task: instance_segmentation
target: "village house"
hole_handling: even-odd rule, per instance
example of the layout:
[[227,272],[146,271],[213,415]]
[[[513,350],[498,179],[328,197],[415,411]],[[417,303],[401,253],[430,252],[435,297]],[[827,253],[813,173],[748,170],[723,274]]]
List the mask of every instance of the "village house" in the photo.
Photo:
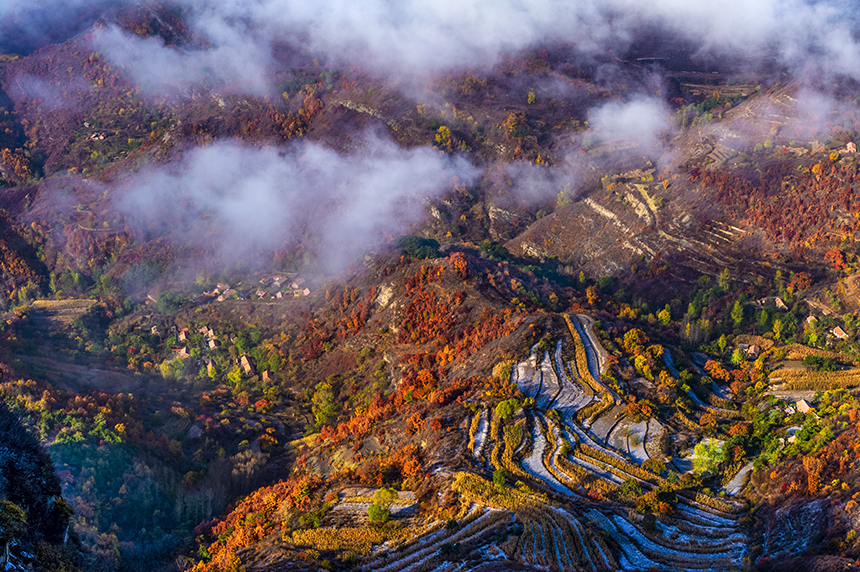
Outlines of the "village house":
[[210,339],[208,343],[209,348],[211,349],[215,349],[220,346],[220,343],[215,339]]
[[810,412],[815,413],[815,409],[803,398],[796,403],[797,409],[801,413],[806,414]]
[[847,334],[841,327],[837,326],[832,331],[833,335],[838,339],[845,339],[849,336]]
[[151,328],[151,334],[154,335],[158,335],[159,330],[157,325],[153,325]]
[[222,302],[227,299],[228,299],[235,294],[236,294],[236,291],[232,289],[227,289],[227,290],[223,292],[219,297],[218,295],[217,301]]
[[786,430],[787,438],[787,443],[791,443],[795,442],[796,438],[796,433],[802,428],[799,426],[790,427]]
[[188,328],[184,328],[180,330],[180,331],[177,339],[182,342],[188,341],[187,340],[189,331]]
[[247,375],[253,375],[254,369],[248,357],[243,355],[240,360],[240,363],[243,370]]
[[848,142],[846,146],[845,152],[848,153],[855,153],[857,149],[855,143],[853,142]]
[[216,288],[222,292],[224,292],[230,289],[230,286],[227,284],[222,283],[218,283]]
[[756,300],[756,304],[760,307],[764,307],[768,305],[768,303],[772,301],[778,309],[785,311],[789,310],[788,306],[785,303],[780,297],[764,297]]
[[810,325],[815,324],[813,323],[817,322],[817,318],[814,316],[811,315],[806,318],[806,323]]
[[173,349],[173,352],[179,357],[183,359],[189,358],[190,356],[187,346],[185,347],[180,348],[182,349]]
[[266,370],[262,372],[262,381],[269,382],[267,381],[271,381],[271,376],[268,370]]
[[747,348],[746,353],[747,357],[753,358],[757,358],[760,355],[761,349],[758,345],[752,345]]
[[206,362],[207,374],[211,376],[215,375],[215,365],[213,361],[211,360],[206,360]]

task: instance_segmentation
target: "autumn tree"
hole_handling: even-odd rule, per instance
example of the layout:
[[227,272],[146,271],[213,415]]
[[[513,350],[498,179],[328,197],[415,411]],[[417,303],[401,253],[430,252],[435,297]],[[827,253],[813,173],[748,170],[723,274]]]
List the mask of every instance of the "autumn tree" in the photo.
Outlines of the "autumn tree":
[[669,305],[667,304],[664,309],[663,309],[657,313],[657,317],[661,325],[668,326],[671,321],[671,313]]
[[586,295],[587,301],[589,305],[594,306],[597,302],[599,300],[597,287],[593,285],[586,287]]

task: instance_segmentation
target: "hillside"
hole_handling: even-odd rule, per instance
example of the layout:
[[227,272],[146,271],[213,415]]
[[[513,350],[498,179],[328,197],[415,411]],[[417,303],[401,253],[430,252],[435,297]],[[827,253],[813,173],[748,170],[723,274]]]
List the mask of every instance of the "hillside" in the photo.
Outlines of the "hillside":
[[122,571],[355,570],[429,572],[460,570],[850,570],[859,567],[860,331],[855,233],[860,220],[860,113],[853,9],[826,0],[761,7],[754,19],[737,7],[631,7],[617,0],[602,6],[457,6],[443,12],[371,1],[358,12],[327,4],[308,10],[286,0],[224,6],[181,0],[174,2],[11,3],[0,10],[0,391],[5,439],[0,439],[0,540],[7,569]]

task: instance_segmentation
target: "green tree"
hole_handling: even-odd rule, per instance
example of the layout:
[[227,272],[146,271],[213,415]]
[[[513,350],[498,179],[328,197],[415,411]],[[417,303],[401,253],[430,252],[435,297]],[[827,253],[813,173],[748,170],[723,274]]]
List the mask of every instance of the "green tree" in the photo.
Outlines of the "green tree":
[[781,318],[775,318],[773,322],[773,334],[775,339],[779,341],[781,339],[783,331],[783,323]]
[[157,302],[155,306],[158,311],[163,314],[174,314],[185,301],[184,297],[178,292],[174,290],[167,290],[160,293],[157,298]]
[[693,463],[694,469],[698,474],[702,474],[716,470],[725,459],[725,454],[723,446],[719,444],[714,444],[710,439],[699,442],[694,448],[694,454]]
[[226,376],[229,383],[235,386],[241,382],[242,376],[241,369],[237,366],[235,366],[229,370]]
[[500,467],[493,472],[493,482],[497,489],[501,489],[506,485],[508,475],[507,470],[502,467]]
[[767,310],[763,309],[760,313],[758,317],[758,326],[761,333],[767,332],[770,328],[769,329],[770,323],[770,316]]
[[373,502],[387,508],[395,501],[399,498],[397,491],[389,487],[382,487],[373,494]]
[[9,562],[10,554],[10,547],[11,543],[22,535],[26,527],[26,516],[23,510],[19,505],[7,500],[0,500],[0,542],[4,543],[5,547],[5,552],[3,562],[5,570]]
[[373,496],[373,502],[368,508],[368,515],[369,521],[373,524],[380,524],[386,522],[390,517],[390,507],[394,501],[398,499],[398,492],[391,488],[383,487],[376,491]]
[[729,271],[727,267],[718,276],[718,288],[724,292],[728,292],[730,282],[729,281],[730,276],[729,275]]
[[390,512],[388,509],[376,504],[371,504],[368,508],[368,518],[371,524],[381,524],[387,522],[390,517]]
[[622,484],[620,488],[620,492],[626,497],[631,499],[635,499],[639,498],[642,494],[642,489],[638,481],[634,478],[630,478],[625,480]]
[[508,418],[515,414],[519,409],[520,405],[517,399],[510,399],[501,402],[497,405],[496,409],[496,413],[499,418],[503,420]]
[[316,385],[312,400],[312,409],[315,419],[316,428],[318,429],[327,424],[336,416],[337,411],[337,407],[334,401],[334,392],[331,384],[327,382],[320,382]]
[[734,305],[731,312],[731,317],[733,321],[736,328],[740,328],[743,322],[744,314],[742,305],[740,300],[737,300]]
[[720,338],[719,338],[717,343],[720,350],[721,355],[724,354],[727,344],[727,339],[725,335],[726,334],[721,334]]

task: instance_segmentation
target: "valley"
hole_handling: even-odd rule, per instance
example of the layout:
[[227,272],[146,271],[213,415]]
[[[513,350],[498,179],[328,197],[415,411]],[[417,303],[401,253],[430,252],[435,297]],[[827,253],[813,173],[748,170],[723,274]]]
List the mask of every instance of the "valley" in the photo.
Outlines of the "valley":
[[855,570],[860,564],[860,289],[860,156],[860,76],[854,68],[856,8],[826,0],[755,6],[755,17],[735,6],[631,6],[619,0],[563,5],[417,7],[373,1],[356,10],[327,3],[308,9],[288,0],[209,5],[189,0],[33,4],[13,0],[0,14],[0,544],[0,565],[23,572],[164,572],[372,571],[377,572],[726,570],[775,572]]

